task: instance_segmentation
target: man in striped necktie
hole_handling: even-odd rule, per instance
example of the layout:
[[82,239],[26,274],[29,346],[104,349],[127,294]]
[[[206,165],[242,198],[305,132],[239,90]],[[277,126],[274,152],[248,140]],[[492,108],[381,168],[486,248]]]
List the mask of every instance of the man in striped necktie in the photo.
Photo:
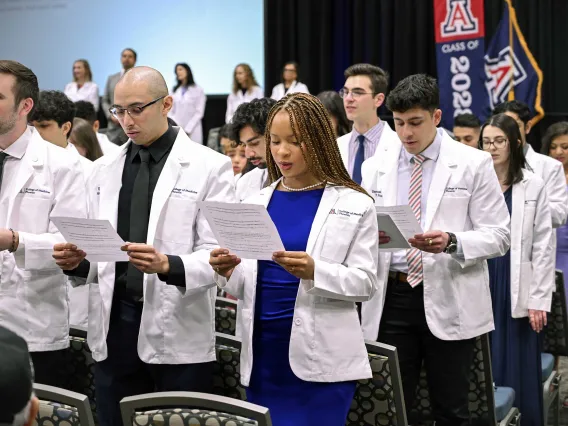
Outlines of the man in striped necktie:
[[[443,112],[439,109],[439,91],[435,79],[425,75],[413,75],[401,81],[387,98],[387,106],[393,113],[396,131],[402,144],[380,147],[375,156],[365,162],[362,169],[363,185],[380,206],[409,205],[424,232],[409,239],[411,249],[380,253],[379,271],[389,271],[382,274],[387,292],[381,292],[372,300],[363,304],[362,324],[366,338],[397,346],[407,411],[412,409],[421,368],[426,369],[433,415],[438,426],[457,426],[469,424],[468,396],[470,370],[473,358],[476,337],[494,329],[486,259],[504,255],[510,245],[509,216],[489,154],[454,142],[443,129],[437,129]],[[381,231],[379,245],[389,242],[388,236]],[[419,419],[409,419],[412,424]]]

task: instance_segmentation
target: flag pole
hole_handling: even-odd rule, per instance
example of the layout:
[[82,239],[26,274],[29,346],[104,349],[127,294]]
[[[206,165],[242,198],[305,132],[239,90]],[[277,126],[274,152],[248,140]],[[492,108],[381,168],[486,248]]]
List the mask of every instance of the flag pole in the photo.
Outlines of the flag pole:
[[513,30],[512,7],[511,0],[504,0],[507,4],[509,13],[508,26],[509,24],[509,49],[510,53],[509,57],[510,65],[510,77],[509,82],[508,101],[511,101],[515,99],[514,82],[514,53]]

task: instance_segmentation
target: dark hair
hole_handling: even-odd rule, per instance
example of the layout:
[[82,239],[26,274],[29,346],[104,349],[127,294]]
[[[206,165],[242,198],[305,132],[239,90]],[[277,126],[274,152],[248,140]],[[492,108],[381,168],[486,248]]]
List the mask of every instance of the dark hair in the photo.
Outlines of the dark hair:
[[226,124],[221,127],[220,127],[217,138],[217,143],[220,148],[221,146],[221,139],[224,138],[231,140],[231,132],[230,125]]
[[550,148],[555,139],[559,137],[564,135],[568,135],[568,122],[566,121],[555,123],[548,127],[543,137],[542,142],[541,153],[545,155],[549,156]]
[[84,119],[88,121],[93,125],[97,119],[97,114],[94,106],[91,102],[85,101],[78,101],[74,103],[75,107],[75,118],[79,118]]
[[440,104],[440,100],[439,89],[436,80],[432,77],[425,74],[416,74],[407,77],[400,81],[389,95],[386,102],[387,108],[393,112],[405,112],[414,108],[419,108],[432,112],[438,108]]
[[122,50],[121,55],[126,51],[130,51],[133,55],[136,62],[137,60],[137,53],[134,49],[130,48],[126,48]]
[[74,145],[84,148],[86,151],[85,157],[90,160],[94,161],[103,156],[103,153],[97,138],[96,134],[93,129],[91,123],[84,119],[80,118],[75,118],[73,121],[73,127],[70,136]]
[[[233,93],[237,93],[241,89],[245,89],[249,90],[253,87],[258,85],[253,72],[251,68],[248,64],[244,63],[240,63],[235,67],[233,75]],[[240,66],[243,68],[247,76],[246,87],[241,87],[237,80],[236,75],[237,70]]]
[[241,104],[237,109],[231,120],[230,125],[229,138],[237,144],[237,145],[241,143],[239,136],[240,131],[247,126],[251,127],[255,133],[263,136],[266,129],[266,124],[270,110],[276,103],[276,101],[270,98],[258,98],[260,99],[255,99],[250,102]]
[[343,101],[337,92],[333,91],[325,91],[318,94],[317,96],[324,106],[326,110],[331,116],[336,118],[337,122],[337,128],[335,129],[337,137],[340,137],[350,132],[353,124],[347,118],[344,106]]
[[500,104],[495,107],[492,114],[495,115],[507,112],[511,112],[516,114],[520,117],[518,118],[524,123],[525,127],[531,118],[531,113],[529,108],[527,104],[523,102],[517,100],[507,101]]
[[62,91],[40,91],[38,104],[31,121],[45,121],[54,120],[60,129],[67,122],[71,122],[71,129],[67,135],[67,139],[71,133],[75,116],[75,105]]
[[[75,61],[74,62],[73,66],[76,64],[74,63],[80,62],[82,63],[85,69],[86,79],[86,81],[92,81],[92,72],[88,61],[84,59],[79,59]],[[73,80],[76,81],[77,81],[74,75],[73,76]]]
[[473,114],[467,113],[465,114],[460,114],[454,118],[454,127],[459,127],[472,128],[477,129],[481,127],[481,123],[479,119]]
[[193,75],[191,69],[187,63],[177,63],[174,68],[174,72],[176,75],[176,84],[173,90],[173,92],[174,92],[183,85],[183,82],[177,78],[177,67],[180,66],[184,68],[186,70],[187,74],[187,84],[184,86],[187,87],[194,85],[195,85],[195,83]]
[[312,95],[303,93],[293,93],[280,100],[271,110],[267,121],[265,134],[267,166],[270,184],[274,182],[282,176],[281,172],[271,154],[270,148],[271,142],[270,127],[274,118],[279,112],[284,111],[289,115],[291,127],[295,137],[302,145],[302,152],[310,170],[316,178],[323,180],[332,185],[347,187],[367,195],[366,191],[358,184],[351,179],[342,160],[332,123],[323,105],[318,98]]
[[523,149],[521,136],[518,124],[514,119],[504,114],[498,114],[489,118],[487,122],[482,127],[480,135],[480,144],[481,146],[484,131],[487,126],[493,126],[502,130],[508,140],[509,152],[509,166],[505,185],[512,185],[519,182],[523,179],[523,174],[522,169],[527,167],[526,161]]
[[15,108],[19,105],[21,101],[26,99],[31,98],[33,102],[33,106],[28,115],[31,117],[37,105],[39,96],[39,89],[36,75],[28,68],[18,62],[10,60],[0,60],[0,73],[7,74],[14,76],[16,80],[12,90],[15,100]]
[[296,81],[298,82],[302,81],[300,79],[300,70],[299,65],[297,62],[293,61],[287,61],[282,68],[281,79],[282,83],[284,83],[284,76],[283,78],[284,70],[287,65],[292,65],[295,67],[296,73]]
[[346,69],[344,73],[345,78],[356,76],[364,75],[369,77],[371,81],[371,85],[374,95],[382,93],[386,96],[387,94],[389,77],[387,72],[381,69],[380,67],[365,63],[361,63],[359,64],[355,64]]

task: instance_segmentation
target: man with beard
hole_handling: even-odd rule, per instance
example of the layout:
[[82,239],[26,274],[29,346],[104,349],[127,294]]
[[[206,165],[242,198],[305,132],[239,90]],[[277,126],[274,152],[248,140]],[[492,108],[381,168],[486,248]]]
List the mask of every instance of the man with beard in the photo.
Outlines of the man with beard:
[[258,192],[268,184],[268,175],[266,167],[266,145],[264,135],[268,116],[271,109],[276,102],[272,99],[268,98],[261,98],[243,104],[238,107],[231,121],[230,139],[236,141],[237,145],[241,144],[245,144],[245,154],[249,162],[256,168],[245,174],[237,183],[236,191],[237,195],[237,199],[241,202],[249,196]]
[[39,97],[39,90],[36,75],[29,69],[16,61],[0,60],[0,263],[2,272],[0,278],[0,291],[2,302],[0,309],[0,324],[14,331],[26,340],[35,368],[36,382],[61,387],[65,386],[65,352],[69,344],[69,304],[67,296],[67,279],[52,258],[53,245],[64,241],[51,219],[55,217],[86,217],[85,185],[79,158],[64,149],[45,141],[37,130],[26,124],[33,113]]

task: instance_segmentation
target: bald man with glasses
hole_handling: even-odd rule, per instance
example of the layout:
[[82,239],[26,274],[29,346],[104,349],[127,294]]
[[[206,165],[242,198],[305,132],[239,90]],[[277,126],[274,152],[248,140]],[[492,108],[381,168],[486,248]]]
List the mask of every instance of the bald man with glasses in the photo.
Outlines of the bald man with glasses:
[[87,185],[90,217],[109,220],[123,240],[129,242],[122,248],[128,255],[129,262],[90,263],[84,258],[89,254],[70,244],[56,244],[53,256],[60,267],[69,275],[86,277],[90,293],[88,342],[96,361],[95,376],[99,422],[104,426],[122,425],[119,403],[126,396],[157,391],[186,391],[211,392],[213,363],[215,359],[214,312],[216,289],[213,272],[208,264],[209,252],[218,245],[206,220],[197,207],[199,200],[235,202],[232,165],[228,158],[202,145],[192,143],[182,129],[168,125],[167,116],[173,101],[162,75],[156,70],[145,67],[136,67],[125,73],[116,86],[113,105],[108,110],[118,121],[130,139],[117,153],[105,156],[98,161]]

